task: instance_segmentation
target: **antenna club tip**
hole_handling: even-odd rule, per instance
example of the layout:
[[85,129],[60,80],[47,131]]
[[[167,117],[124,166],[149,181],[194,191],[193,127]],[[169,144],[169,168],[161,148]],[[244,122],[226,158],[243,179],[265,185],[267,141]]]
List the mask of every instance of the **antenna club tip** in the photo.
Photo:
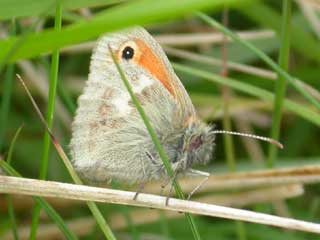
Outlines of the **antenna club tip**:
[[277,141],[273,139],[272,138],[272,142],[270,143],[272,143],[278,147],[278,148],[283,149],[284,149],[284,145],[278,141]]

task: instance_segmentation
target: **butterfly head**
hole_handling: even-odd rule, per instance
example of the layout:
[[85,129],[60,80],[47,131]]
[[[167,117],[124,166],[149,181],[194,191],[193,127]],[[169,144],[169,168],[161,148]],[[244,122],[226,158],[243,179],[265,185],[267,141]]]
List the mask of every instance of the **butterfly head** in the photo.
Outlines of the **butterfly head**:
[[189,168],[194,164],[207,164],[211,160],[213,152],[215,136],[213,132],[213,128],[203,123],[191,123],[186,129],[184,134],[182,137],[182,141],[181,156],[179,157],[184,163],[185,168]]

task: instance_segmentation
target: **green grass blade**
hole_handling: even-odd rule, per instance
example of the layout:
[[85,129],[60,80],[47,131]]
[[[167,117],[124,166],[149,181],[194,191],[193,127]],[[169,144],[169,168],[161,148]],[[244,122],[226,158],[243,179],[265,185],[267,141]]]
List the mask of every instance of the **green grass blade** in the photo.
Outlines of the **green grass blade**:
[[[112,57],[113,61],[116,66],[118,71],[125,86],[130,95],[131,98],[141,117],[156,148],[162,160],[164,166],[169,177],[172,179],[173,183],[172,183],[175,189],[176,193],[180,199],[185,199],[184,195],[180,186],[177,182],[174,177],[174,172],[172,168],[168,158],[159,140],[155,131],[151,125],[143,109],[133,91],[128,80],[127,79],[124,73],[116,59],[111,49],[109,48],[110,53]],[[201,239],[193,217],[189,214],[186,213],[185,215],[188,222],[192,231],[194,238],[198,240]]]
[[[133,223],[133,219],[131,215],[130,214],[130,210],[128,206],[119,206],[119,210],[124,219],[126,223],[127,228],[130,232],[132,240],[139,240],[140,238],[140,234],[138,230],[136,225]],[[112,189],[117,189],[120,187],[121,189],[121,184],[117,183],[118,182],[111,181],[111,185]],[[117,208],[118,210],[118,207]]]
[[[15,240],[18,240],[19,238],[17,228],[17,223],[14,209],[11,195],[7,194],[6,193],[6,198],[8,213],[10,219],[13,236]],[[15,144],[22,129],[22,126],[18,128],[11,142],[6,160],[7,164],[10,165]]]
[[[50,129],[51,127],[52,129],[55,104],[55,99],[56,95],[58,78],[59,64],[59,49],[55,49],[53,52],[52,57],[50,77],[48,102],[47,111],[46,121]],[[40,180],[46,178],[46,174],[47,170],[48,160],[50,145],[50,139],[49,134],[45,131],[44,141],[43,154],[41,162],[40,176]],[[55,25],[54,27],[56,31],[60,31],[61,29],[62,13],[61,0],[56,0],[56,8]]]
[[320,110],[320,102],[311,95],[299,84],[297,84],[296,80],[280,67],[268,56],[261,51],[249,42],[242,39],[236,34],[231,31],[227,29],[222,25],[213,19],[206,15],[202,13],[197,13],[198,18],[199,17],[208,24],[216,28],[223,33],[228,36],[235,41],[242,44],[243,45],[252,51],[262,60],[268,65],[282,77],[285,79],[300,93],[311,103],[319,110]]
[[[13,84],[14,73],[15,67],[12,63],[7,68],[4,81],[2,99],[1,103],[0,122],[1,122],[0,127],[0,152],[1,152],[3,145],[5,141],[5,136],[7,125],[9,113],[11,99]],[[11,227],[14,239],[17,240],[19,239],[17,228],[17,222],[11,195],[7,194],[6,193],[5,198],[7,205],[8,213],[11,225]],[[22,127],[20,127],[16,132],[11,142],[6,160],[8,164],[10,164],[15,143],[21,131]],[[16,35],[16,23],[13,19],[11,28],[10,35]]]
[[83,21],[63,28],[62,31],[57,32],[53,30],[49,30],[38,33],[29,34],[20,45],[13,55],[8,60],[6,57],[11,48],[19,41],[20,37],[13,38],[9,38],[0,42],[0,62],[13,62],[19,59],[35,57],[53,50],[59,48],[73,44],[84,42],[99,36],[103,33],[112,31],[134,25],[145,25],[153,23],[158,23],[178,18],[185,15],[201,9],[201,10],[217,8],[223,5],[233,5],[241,3],[249,0],[218,0],[214,1],[202,0],[183,0],[177,1],[165,0],[161,1],[147,0],[141,0],[137,1],[131,1],[109,9],[101,15],[94,17],[89,21]]
[[15,65],[11,64],[7,66],[3,87],[3,92],[1,100],[1,104],[0,121],[1,122],[0,127],[0,153],[1,151],[5,141],[5,136],[8,119],[10,106],[12,92],[13,84],[13,80]]
[[111,229],[108,225],[105,219],[97,206],[94,202],[87,202],[87,204],[95,219],[103,233],[106,238],[106,239],[111,240],[116,240],[116,239]]
[[[37,21],[36,21],[29,27],[25,30],[24,28],[23,32],[24,33],[20,35],[18,40],[13,44],[3,56],[3,59],[0,60],[0,75],[5,65],[8,61],[14,54],[24,42],[27,38],[31,31],[33,31],[33,30],[45,15],[46,11],[44,14],[43,12],[43,16],[39,17]],[[16,29],[16,26],[15,27]]]
[[63,83],[64,82],[60,81],[57,86],[57,89],[58,95],[63,103],[70,114],[71,115],[73,116],[75,112],[77,107],[72,98],[70,95],[70,93],[64,88]]
[[[294,21],[293,17],[291,27],[292,28],[291,35],[291,42],[292,48],[296,50],[300,54],[304,57],[311,60],[316,61],[320,64],[320,49],[319,40],[313,36],[311,32],[304,25],[300,26]],[[267,29],[273,29],[281,37],[281,17],[274,8],[267,4],[261,1],[255,1],[251,3],[250,8],[246,7],[238,6],[237,9],[238,10],[256,23]],[[251,10],[254,9],[254,11]]]
[[[3,87],[3,93],[1,99],[0,120],[1,124],[0,125],[0,153],[4,144],[5,132],[7,124],[10,106],[11,97],[13,84],[14,72],[14,68],[15,68],[13,64],[9,64],[11,65],[8,65],[7,70],[5,76]],[[16,24],[15,20],[13,20],[10,32],[10,35],[16,35]],[[1,65],[0,67],[0,75],[1,73]]]
[[[0,20],[4,20],[8,19],[33,16],[40,15],[44,11],[50,7],[50,6],[55,0],[38,1],[30,0],[1,0],[0,16]],[[69,10],[74,10],[86,7],[92,7],[105,6],[117,3],[122,1],[118,0],[63,0],[62,3],[62,7],[64,11]]]
[[[270,92],[255,86],[248,84],[229,78],[225,78],[218,75],[180,64],[174,63],[173,65],[176,70],[182,72],[193,75],[200,78],[216,83],[228,86],[234,89],[255,97],[271,102],[274,100],[274,95]],[[314,111],[304,105],[296,103],[290,100],[284,100],[284,108],[307,120],[320,127],[320,115]]]
[[10,194],[6,194],[5,196],[5,200],[7,204],[8,214],[10,220],[11,228],[14,240],[18,240],[19,238],[18,232],[17,229],[17,224],[16,217],[13,204],[11,195]]
[[[43,198],[39,197],[33,197],[34,201],[44,210],[51,219],[58,227],[61,231],[67,240],[68,239],[73,240],[77,240],[78,238],[73,234],[60,216],[51,206],[51,205],[46,202]],[[19,177],[23,177],[20,174],[7,163],[4,161],[0,159],[0,166],[5,172],[11,176]]]
[[[221,90],[222,94],[223,102],[223,117],[222,121],[223,129],[227,130],[228,131],[232,131],[232,124],[229,109],[230,89],[226,86],[222,86]],[[236,170],[236,165],[233,139],[231,135],[226,134],[223,136],[224,144],[224,150],[228,167],[231,172]],[[228,74],[228,68],[227,61],[228,59],[227,40],[226,36],[224,36],[221,48],[221,54],[222,62],[221,71],[220,71],[222,76],[227,76]],[[222,20],[225,27],[227,27],[228,21],[228,8],[224,8],[223,13]]]
[[[281,45],[278,63],[283,70],[288,71],[289,64],[290,50],[290,40],[291,8],[291,0],[283,0],[283,20],[282,24]],[[278,140],[280,133],[280,126],[282,114],[282,108],[286,90],[286,82],[283,76],[279,76],[276,82],[275,87],[275,94],[273,110],[273,116],[271,132],[271,138]],[[277,156],[278,150],[274,145],[270,144],[269,146],[268,159],[267,163],[268,167],[273,167]]]
[[[55,102],[57,83],[58,79],[59,59],[59,50],[55,49],[52,54],[52,58],[50,78],[49,89],[49,95],[48,100],[46,121],[49,127],[52,128],[53,122],[53,118],[55,106]],[[40,167],[40,172],[39,179],[46,179],[48,163],[50,151],[50,138],[49,134],[45,131],[44,135],[43,144],[42,155]],[[36,204],[33,211],[32,223],[31,228],[30,235],[29,239],[32,240],[36,239],[36,233],[39,220],[40,206]],[[56,0],[56,11],[54,28],[57,32],[61,30],[62,20],[62,11],[61,0]]]
[[55,223],[59,228],[66,238],[67,239],[74,239],[74,240],[78,239],[76,235],[72,232],[70,230],[64,221],[60,216],[54,209],[51,205],[42,198],[38,197],[33,197],[36,202],[46,213]]
[[12,156],[15,144],[18,138],[23,127],[24,126],[20,126],[17,130],[11,142],[8,153],[6,160],[6,162],[10,165],[12,160]]
[[[62,102],[63,103],[70,114],[72,116],[73,116],[76,110],[76,105],[71,95],[66,89],[63,81],[58,81],[57,86],[57,93]],[[40,58],[40,59],[44,66],[47,71],[50,71],[50,63],[46,57],[45,57]],[[59,79],[59,76],[58,77]]]
[[[226,86],[221,87],[223,106],[222,105],[223,112],[222,125],[224,130],[228,131],[232,131],[232,123],[230,115],[230,99],[231,95],[230,88]],[[223,136],[224,146],[224,150],[226,158],[227,165],[228,167],[228,171],[232,172],[236,172],[236,163],[233,139],[231,135],[225,134]],[[227,65],[228,57],[227,42],[227,38],[228,37],[224,36],[221,48],[221,56],[222,62],[221,71],[221,76],[228,77],[228,63]],[[238,240],[246,240],[245,228],[245,224],[240,221],[235,221],[235,229]],[[228,8],[224,8],[223,12],[222,21],[224,26],[228,28],[229,14]]]
[[244,222],[240,221],[236,221],[235,223],[236,223],[237,236],[239,240],[244,240],[248,239],[247,237],[246,224]]

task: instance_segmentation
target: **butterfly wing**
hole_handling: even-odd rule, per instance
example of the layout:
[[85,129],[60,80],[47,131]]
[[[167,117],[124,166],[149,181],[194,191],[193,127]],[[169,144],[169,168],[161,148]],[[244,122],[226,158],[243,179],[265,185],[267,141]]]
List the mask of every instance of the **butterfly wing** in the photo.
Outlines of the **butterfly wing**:
[[[176,102],[178,107],[177,109],[183,116],[185,123],[189,122],[190,120],[195,118],[196,114],[194,108],[190,99],[184,87],[179,79],[175,73],[166,55],[161,47],[155,40],[147,31],[142,28],[135,28],[133,31],[133,35],[137,36],[136,38],[137,44],[142,53],[139,58],[138,65],[140,66],[153,76],[155,80],[159,82],[164,88],[166,92],[167,90]],[[132,36],[133,40],[136,37]]]
[[[190,119],[195,118],[195,112],[190,99],[183,86],[174,72],[165,54],[157,42],[143,28],[136,28],[127,31],[107,36],[100,39],[92,57],[89,77],[84,90],[78,101],[78,107],[73,125],[73,132],[70,146],[73,162],[77,170],[87,179],[94,181],[106,181],[110,179],[117,179],[124,182],[132,183],[145,181],[154,178],[159,178],[159,169],[162,165],[155,151],[153,143],[143,122],[132,101],[110,56],[109,46],[114,50],[121,66],[130,82],[134,92],[145,111],[152,125],[155,129],[170,159],[174,159],[179,138]],[[131,61],[123,61],[121,52],[127,44],[136,48],[138,58]]]

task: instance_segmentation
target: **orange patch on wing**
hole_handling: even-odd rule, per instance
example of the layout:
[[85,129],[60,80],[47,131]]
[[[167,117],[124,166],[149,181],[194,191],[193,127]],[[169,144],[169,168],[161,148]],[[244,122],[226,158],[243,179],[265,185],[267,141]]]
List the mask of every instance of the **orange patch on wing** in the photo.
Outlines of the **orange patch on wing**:
[[138,58],[134,58],[134,61],[146,70],[148,71],[159,80],[166,89],[175,97],[175,94],[172,83],[170,82],[170,78],[167,71],[165,66],[163,63],[154,53],[143,41],[139,39],[134,40],[138,47],[139,53],[137,57]]

